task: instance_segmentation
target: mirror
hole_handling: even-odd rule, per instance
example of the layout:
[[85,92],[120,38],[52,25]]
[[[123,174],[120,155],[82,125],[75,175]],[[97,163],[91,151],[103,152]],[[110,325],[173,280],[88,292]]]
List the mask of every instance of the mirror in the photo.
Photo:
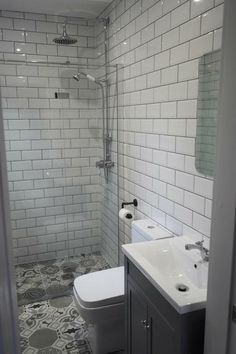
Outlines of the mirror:
[[219,50],[203,55],[199,62],[199,83],[198,92],[197,115],[197,124],[196,147],[196,156],[195,163],[197,171],[205,175],[210,176],[214,175],[216,148],[217,119],[218,113],[218,102],[220,90],[221,59],[221,51]]

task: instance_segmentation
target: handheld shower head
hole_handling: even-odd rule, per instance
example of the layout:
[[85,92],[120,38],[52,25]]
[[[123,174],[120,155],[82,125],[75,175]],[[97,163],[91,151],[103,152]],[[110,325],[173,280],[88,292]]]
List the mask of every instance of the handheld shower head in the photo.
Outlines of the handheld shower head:
[[97,82],[97,80],[92,76],[88,74],[86,74],[82,72],[78,72],[77,74],[73,75],[73,78],[78,81],[81,79],[81,75],[82,76],[86,78],[90,81],[95,82]]
[[98,81],[92,76],[88,74],[87,76],[86,74],[87,79],[93,82],[94,82]]

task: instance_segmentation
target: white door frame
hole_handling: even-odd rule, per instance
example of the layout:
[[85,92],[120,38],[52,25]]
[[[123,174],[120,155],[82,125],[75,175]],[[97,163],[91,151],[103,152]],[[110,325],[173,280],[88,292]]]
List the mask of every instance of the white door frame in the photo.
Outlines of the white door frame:
[[[228,354],[235,354],[236,352],[236,323],[234,322],[230,322],[229,335]],[[231,299],[233,306],[236,306],[236,256],[235,258],[236,250],[236,243],[235,241],[234,254],[234,275],[232,279],[233,279],[232,295]],[[234,317],[235,319],[235,316]]]
[[236,0],[225,0],[224,27],[222,57],[223,55],[221,90],[218,128],[217,147],[217,159],[213,198],[213,209],[211,239],[209,272],[208,295],[206,313],[205,348],[205,354],[230,354],[229,347],[229,336],[231,324],[232,310],[232,283],[235,242],[236,175],[236,39],[236,23],[235,19],[236,9]]
[[17,324],[18,323],[16,293],[16,285],[13,267],[12,244],[10,228],[9,207],[7,172],[5,154],[5,148],[3,128],[3,122],[1,112],[1,106],[0,109],[0,354],[20,354],[19,346],[19,342]]

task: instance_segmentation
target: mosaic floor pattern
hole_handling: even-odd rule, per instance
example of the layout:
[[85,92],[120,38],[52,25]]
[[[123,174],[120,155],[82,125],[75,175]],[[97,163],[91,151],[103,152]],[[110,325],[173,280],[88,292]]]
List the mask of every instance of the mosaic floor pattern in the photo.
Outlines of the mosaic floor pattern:
[[31,263],[19,265],[16,266],[16,277],[18,301],[18,305],[25,305],[39,301],[43,301],[57,297],[72,295],[73,287],[73,282],[76,277],[83,274],[109,268],[108,264],[105,260],[99,253],[94,253],[96,254],[83,255],[76,257],[70,257],[65,259],[45,261],[36,263]]
[[33,304],[24,305],[19,307],[19,320],[21,347],[22,354],[92,354],[87,337],[87,327],[77,310],[72,296],[65,296],[63,297],[37,302]]
[[[16,268],[17,288],[19,311],[19,321],[21,352],[23,354],[92,354],[87,335],[87,328],[86,324],[80,315],[77,309],[72,295],[74,278],[80,275],[100,270],[109,268],[108,264],[100,254],[96,254],[84,255],[57,260],[34,263],[19,265]],[[124,354],[120,352],[112,354]]]

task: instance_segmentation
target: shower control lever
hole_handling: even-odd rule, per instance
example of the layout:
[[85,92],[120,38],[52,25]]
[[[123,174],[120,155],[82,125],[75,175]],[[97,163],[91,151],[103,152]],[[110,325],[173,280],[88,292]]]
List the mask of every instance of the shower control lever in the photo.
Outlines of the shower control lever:
[[115,165],[113,161],[109,160],[101,160],[97,162],[96,163],[96,168],[97,166],[100,170],[102,168],[107,169],[113,167],[115,166],[113,165]]
[[108,134],[104,135],[104,140],[107,142],[111,142],[112,140],[112,136]]
[[109,168],[114,167],[115,163],[114,165],[114,162],[113,162],[109,160],[104,162],[105,166],[105,168]]

